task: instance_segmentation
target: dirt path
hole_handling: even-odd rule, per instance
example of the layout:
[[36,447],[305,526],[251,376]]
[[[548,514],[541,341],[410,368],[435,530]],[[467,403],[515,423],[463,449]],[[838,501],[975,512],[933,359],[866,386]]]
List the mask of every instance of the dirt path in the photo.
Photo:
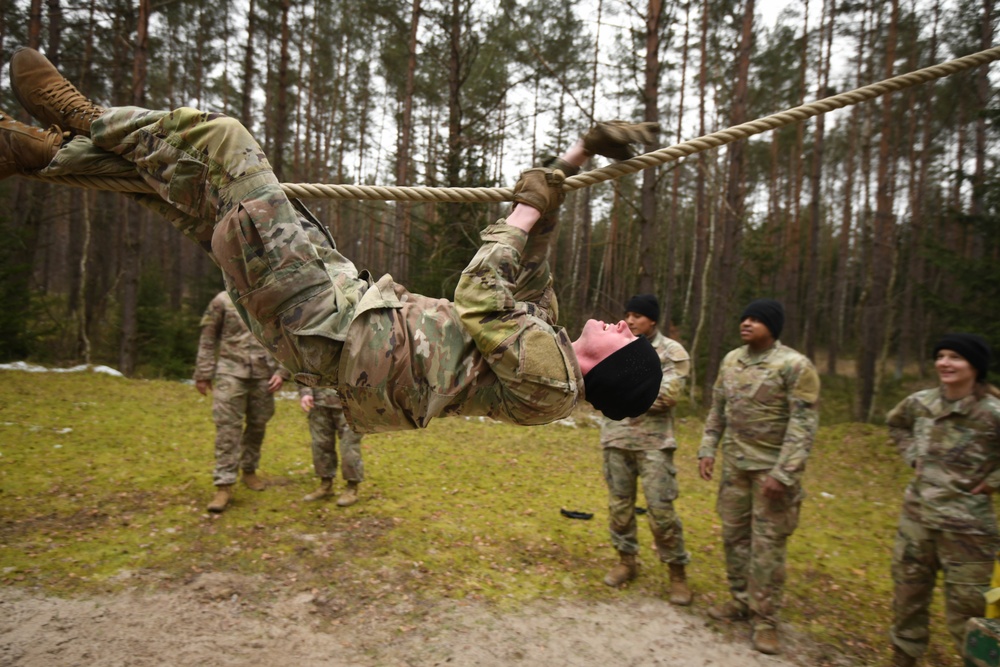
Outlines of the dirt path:
[[753,651],[745,640],[746,626],[720,631],[702,617],[655,599],[596,604],[558,602],[536,603],[516,612],[502,613],[478,603],[449,601],[418,609],[406,601],[339,617],[324,613],[325,600],[307,592],[260,601],[260,589],[253,581],[212,573],[165,592],[135,592],[75,599],[52,598],[12,588],[0,589],[0,665],[21,667],[86,666],[168,666],[292,665],[296,667],[453,665],[644,666],[739,667],[762,665],[778,667],[817,664],[814,648],[792,639],[784,657],[767,657]]

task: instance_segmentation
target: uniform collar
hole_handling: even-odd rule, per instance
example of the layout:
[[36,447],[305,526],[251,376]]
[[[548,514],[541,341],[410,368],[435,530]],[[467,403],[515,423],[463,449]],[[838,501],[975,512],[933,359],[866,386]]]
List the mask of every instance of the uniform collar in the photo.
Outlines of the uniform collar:
[[938,386],[935,404],[932,409],[938,417],[944,417],[953,414],[968,415],[979,399],[972,393],[956,401],[950,401],[946,399],[942,388]]
[[771,357],[782,345],[777,339],[773,346],[764,352],[757,354],[752,353],[748,345],[744,345],[741,349],[741,353],[739,359],[744,365],[753,365],[762,363]]

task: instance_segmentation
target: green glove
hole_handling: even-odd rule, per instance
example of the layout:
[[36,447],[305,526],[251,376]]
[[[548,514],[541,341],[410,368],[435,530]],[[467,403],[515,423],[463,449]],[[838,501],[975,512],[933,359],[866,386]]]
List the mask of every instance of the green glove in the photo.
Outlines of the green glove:
[[515,185],[513,201],[519,204],[525,204],[537,210],[544,215],[558,209],[565,198],[565,193],[562,188],[565,177],[564,173],[559,169],[531,168],[522,172],[519,179]]
[[616,160],[626,160],[634,155],[629,144],[650,144],[655,143],[660,129],[657,122],[628,123],[623,121],[609,121],[599,123],[592,127],[583,137],[584,148],[588,153],[600,155]]

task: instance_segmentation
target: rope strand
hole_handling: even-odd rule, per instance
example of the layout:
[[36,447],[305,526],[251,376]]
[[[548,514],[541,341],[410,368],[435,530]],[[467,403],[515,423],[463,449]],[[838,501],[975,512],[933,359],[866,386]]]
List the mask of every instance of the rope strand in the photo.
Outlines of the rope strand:
[[[678,160],[696,153],[712,149],[842,108],[871,100],[886,94],[941,78],[1000,59],[1000,45],[983,51],[895,77],[680,143],[568,178],[563,185],[566,191],[582,188]],[[283,183],[282,188],[288,196],[303,199],[316,199],[484,203],[512,201],[513,188],[448,188],[317,184],[299,183]],[[29,173],[30,179],[100,190],[133,193],[152,193],[153,189],[140,179],[127,179],[92,176],[68,177],[44,177]]]

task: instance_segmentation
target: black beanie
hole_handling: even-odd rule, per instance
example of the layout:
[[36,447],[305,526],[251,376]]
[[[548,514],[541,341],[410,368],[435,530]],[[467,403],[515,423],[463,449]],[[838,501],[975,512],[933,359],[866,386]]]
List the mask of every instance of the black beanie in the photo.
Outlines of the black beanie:
[[763,324],[768,328],[775,339],[779,338],[783,328],[784,320],[784,309],[781,303],[772,299],[757,299],[748,304],[739,318],[741,322],[747,318],[752,317]]
[[957,353],[969,362],[972,367],[976,369],[977,374],[976,378],[978,382],[985,382],[991,358],[991,348],[984,338],[976,334],[960,333],[950,333],[944,335],[937,343],[934,348],[935,358],[940,350],[947,349]]
[[650,294],[642,294],[631,297],[625,305],[625,313],[633,312],[646,317],[655,322],[659,322],[660,310],[658,301],[654,295]]
[[662,377],[662,367],[658,355],[647,338],[641,336],[597,363],[584,377],[586,399],[609,419],[617,421],[627,417],[638,417],[649,409],[658,396]]

